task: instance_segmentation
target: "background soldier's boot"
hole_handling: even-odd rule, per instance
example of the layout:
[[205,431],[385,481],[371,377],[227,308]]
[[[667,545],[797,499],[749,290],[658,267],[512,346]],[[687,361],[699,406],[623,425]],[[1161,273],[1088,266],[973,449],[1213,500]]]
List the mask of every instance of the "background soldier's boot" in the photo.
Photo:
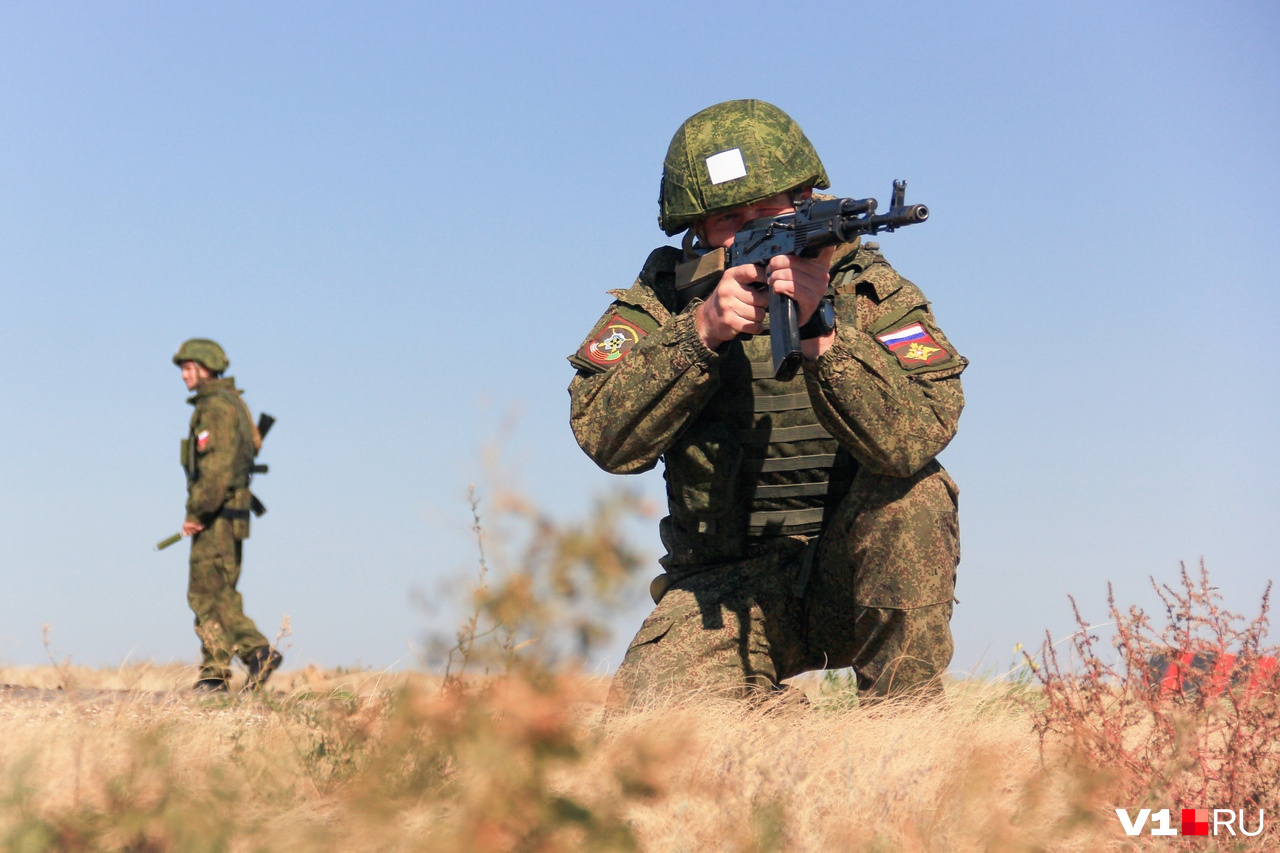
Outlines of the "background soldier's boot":
[[244,659],[248,672],[248,680],[246,685],[251,692],[260,690],[272,673],[278,669],[284,657],[277,651],[268,647],[263,647],[252,652]]
[[228,692],[228,684],[225,679],[214,677],[202,677],[194,684],[192,689],[201,692]]

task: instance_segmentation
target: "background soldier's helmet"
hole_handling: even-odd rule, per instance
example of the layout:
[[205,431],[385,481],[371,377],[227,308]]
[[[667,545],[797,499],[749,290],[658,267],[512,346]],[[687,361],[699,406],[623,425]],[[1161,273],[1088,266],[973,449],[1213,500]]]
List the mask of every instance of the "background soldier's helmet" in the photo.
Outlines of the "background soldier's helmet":
[[214,374],[219,374],[226,370],[230,363],[222,347],[212,340],[196,338],[188,340],[183,343],[173,358],[174,364],[181,366],[182,362],[191,361],[198,362]]
[[659,202],[659,225],[668,236],[678,233],[705,216],[805,186],[827,188],[830,182],[818,155],[798,124],[779,108],[759,100],[733,100],[708,107],[685,121],[672,139],[664,163]]

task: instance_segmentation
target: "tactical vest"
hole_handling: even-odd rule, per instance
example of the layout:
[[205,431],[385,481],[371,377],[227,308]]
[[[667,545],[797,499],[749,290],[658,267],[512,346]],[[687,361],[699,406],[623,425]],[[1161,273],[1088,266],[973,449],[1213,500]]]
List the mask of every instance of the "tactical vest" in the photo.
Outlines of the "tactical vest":
[[858,465],[817,420],[802,373],[789,382],[775,381],[768,333],[756,336],[742,336],[724,345],[720,352],[721,386],[686,435],[664,455],[672,536],[677,539],[669,557],[675,563],[683,562],[678,551],[701,563],[739,558],[751,544],[778,537],[820,532],[827,507],[833,506],[847,493]]

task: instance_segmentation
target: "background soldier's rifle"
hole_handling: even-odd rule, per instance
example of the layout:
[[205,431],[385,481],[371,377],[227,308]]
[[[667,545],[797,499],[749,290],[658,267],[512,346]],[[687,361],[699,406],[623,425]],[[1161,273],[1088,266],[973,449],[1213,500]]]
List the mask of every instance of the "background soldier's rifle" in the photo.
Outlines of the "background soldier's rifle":
[[[263,411],[259,417],[256,427],[260,439],[264,439],[277,419]],[[163,550],[179,542],[184,536],[183,532],[178,532],[156,543],[155,550]],[[250,508],[254,515],[259,517],[266,513],[267,509],[257,497],[250,491]],[[250,474],[265,474],[270,469],[268,465],[255,463],[250,468]]]
[[[257,429],[260,441],[265,439],[276,419],[265,412],[261,412],[257,424]],[[267,512],[267,507],[250,491],[250,509],[256,517],[260,517]],[[269,472],[269,465],[256,463],[250,467],[250,474],[264,474]]]
[[[794,212],[750,222],[737,232],[729,249],[717,249],[676,267],[676,288],[681,309],[695,298],[708,298],[726,269],[750,263],[764,266],[772,257],[790,254],[813,259],[826,246],[850,241],[861,235],[870,235],[925,221],[930,213],[924,204],[904,205],[906,182],[895,180],[890,208],[885,214],[876,214],[877,200],[845,198],[799,201]],[[770,291],[769,323],[775,378],[789,382],[803,361],[796,303],[790,298]]]

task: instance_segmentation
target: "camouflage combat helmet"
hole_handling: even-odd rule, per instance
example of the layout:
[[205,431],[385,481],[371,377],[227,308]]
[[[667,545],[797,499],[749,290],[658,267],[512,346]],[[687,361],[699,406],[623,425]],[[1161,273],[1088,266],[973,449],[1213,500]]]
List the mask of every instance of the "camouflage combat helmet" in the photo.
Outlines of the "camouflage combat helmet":
[[679,232],[705,216],[804,186],[827,188],[830,182],[818,155],[798,124],[777,107],[759,100],[733,100],[706,108],[685,121],[672,139],[664,163],[659,202],[659,225],[669,237]]
[[202,365],[214,374],[219,374],[226,370],[229,365],[229,361],[224,351],[218,343],[208,339],[196,338],[185,341],[173,358],[174,365],[180,365],[187,361],[194,361]]

